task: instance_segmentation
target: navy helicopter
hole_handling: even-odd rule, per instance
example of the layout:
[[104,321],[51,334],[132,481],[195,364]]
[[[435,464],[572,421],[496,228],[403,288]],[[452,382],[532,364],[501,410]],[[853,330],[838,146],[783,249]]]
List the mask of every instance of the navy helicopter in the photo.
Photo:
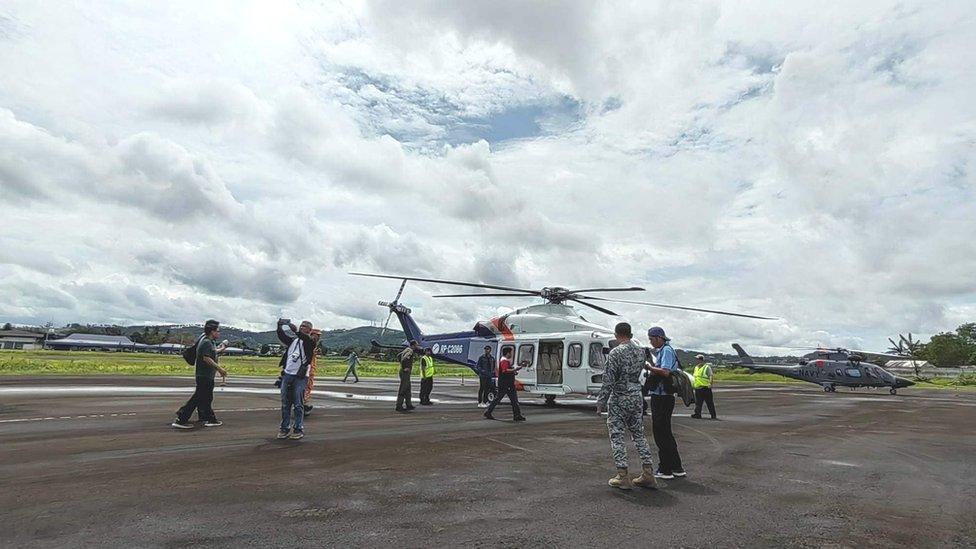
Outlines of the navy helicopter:
[[[593,302],[623,303],[766,320],[776,320],[768,317],[639,301],[603,298],[586,294],[604,292],[632,292],[645,290],[639,287],[570,289],[561,287],[547,287],[540,290],[533,290],[494,285],[446,280],[365,273],[348,273],[357,276],[401,280],[400,288],[392,302],[379,301],[379,305],[390,309],[383,331],[395,314],[407,338],[431,349],[434,356],[440,360],[474,368],[487,345],[496,359],[507,349],[511,349],[518,364],[524,365],[515,384],[518,390],[544,396],[547,404],[553,404],[557,396],[573,394],[589,395],[598,393],[601,387],[605,355],[614,339],[613,329],[590,321],[580,315],[568,302],[578,304],[611,316],[618,316],[615,312]],[[399,303],[407,281],[489,289],[495,292],[435,295],[436,298],[500,297],[541,298],[545,303],[528,306],[490,320],[477,322],[472,330],[434,335],[423,333],[411,315],[411,310]]]
[[888,387],[891,395],[897,394],[897,389],[912,386],[914,382],[894,375],[883,368],[866,361],[870,359],[879,358],[905,359],[900,356],[838,348],[832,349],[816,348],[813,352],[806,355],[795,365],[757,364],[743,349],[737,342],[732,344],[741,360],[738,364],[753,371],[772,373],[786,377],[821,385],[825,392],[836,392],[836,386],[856,387]]

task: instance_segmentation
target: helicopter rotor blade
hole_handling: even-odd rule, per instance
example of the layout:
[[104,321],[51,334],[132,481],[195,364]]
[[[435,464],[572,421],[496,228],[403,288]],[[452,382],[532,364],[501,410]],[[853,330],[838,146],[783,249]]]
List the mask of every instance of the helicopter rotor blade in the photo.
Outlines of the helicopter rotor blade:
[[388,317],[385,322],[378,339],[382,340],[383,336],[384,336],[391,318],[393,314],[393,310],[391,307]]
[[576,289],[568,290],[568,294],[577,294],[589,292],[620,292],[641,291],[645,291],[645,288],[637,287],[633,287],[625,288],[619,287],[621,288],[598,288]]
[[397,294],[393,301],[393,303],[398,303],[399,299],[402,295],[407,281],[408,280],[404,279],[401,284]]
[[532,294],[510,293],[482,293],[460,294],[443,294],[430,296],[434,298],[445,298],[468,297],[539,297],[539,292]]
[[672,305],[648,302],[628,300],[610,299],[597,297],[581,296],[580,299],[594,300],[610,302],[634,304],[662,308],[682,310],[739,317],[766,320],[779,320],[778,318],[772,317],[767,317],[738,313],[706,309],[687,307]]
[[618,314],[608,309],[574,298],[567,298],[567,299],[596,310],[608,315],[613,316],[619,316]]
[[394,279],[408,281],[426,282],[433,283],[459,286],[491,289],[505,291],[525,293],[535,295],[538,291],[503,286],[464,282],[447,280],[412,277],[388,275],[367,273],[350,272],[349,275],[379,278]]

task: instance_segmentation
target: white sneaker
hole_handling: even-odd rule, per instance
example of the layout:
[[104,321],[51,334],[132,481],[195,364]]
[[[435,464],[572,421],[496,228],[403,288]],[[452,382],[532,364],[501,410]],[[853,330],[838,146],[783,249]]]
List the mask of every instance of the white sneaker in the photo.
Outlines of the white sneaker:
[[216,421],[208,421],[204,423],[204,427],[217,427],[222,425],[222,422],[218,420],[214,420]]
[[193,425],[189,423],[181,423],[177,421],[175,421],[170,425],[174,428],[181,429],[193,429]]
[[279,431],[277,437],[279,439],[287,439],[289,436],[289,431]]
[[487,408],[488,406],[488,404],[484,403],[479,403],[478,406],[478,408]]

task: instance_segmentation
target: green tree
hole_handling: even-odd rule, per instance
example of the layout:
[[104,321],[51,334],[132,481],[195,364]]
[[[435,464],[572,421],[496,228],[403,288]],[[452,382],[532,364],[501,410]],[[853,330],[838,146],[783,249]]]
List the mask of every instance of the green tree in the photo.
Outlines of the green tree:
[[11,330],[12,328],[12,324],[8,322],[4,324],[2,329],[5,330]]
[[966,323],[961,325],[956,329],[956,333],[970,345],[976,346],[976,323]]
[[976,351],[976,346],[970,345],[965,338],[956,333],[944,332],[933,336],[920,352],[919,357],[927,360],[938,367],[949,367],[958,366],[968,363],[971,357]]

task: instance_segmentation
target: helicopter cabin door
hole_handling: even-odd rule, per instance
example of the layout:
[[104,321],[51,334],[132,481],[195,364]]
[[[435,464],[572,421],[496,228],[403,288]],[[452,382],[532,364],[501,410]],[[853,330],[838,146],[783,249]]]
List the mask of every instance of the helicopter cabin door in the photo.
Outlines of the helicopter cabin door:
[[563,385],[563,353],[564,349],[562,340],[548,341],[543,340],[539,342],[539,348],[537,370],[537,385]]
[[[570,341],[567,346],[565,365],[563,372],[563,382],[573,393],[587,393],[590,375],[591,373],[584,359],[585,350],[582,342],[574,341]],[[602,353],[598,344],[597,351],[602,359]]]

